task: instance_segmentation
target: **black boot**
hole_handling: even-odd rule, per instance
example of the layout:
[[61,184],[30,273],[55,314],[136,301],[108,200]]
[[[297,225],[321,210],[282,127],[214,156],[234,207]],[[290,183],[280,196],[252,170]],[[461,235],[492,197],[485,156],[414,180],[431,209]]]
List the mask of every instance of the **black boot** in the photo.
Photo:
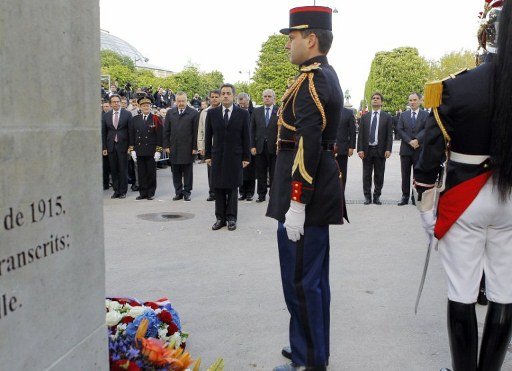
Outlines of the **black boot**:
[[475,304],[465,304],[448,300],[448,310],[447,314],[448,330],[452,360],[453,371],[477,371],[478,336],[478,331],[476,314],[475,309]]
[[488,309],[485,322],[481,346],[479,364],[478,370],[483,371],[500,371],[503,363],[511,337],[512,325],[512,304],[500,304],[489,301]]

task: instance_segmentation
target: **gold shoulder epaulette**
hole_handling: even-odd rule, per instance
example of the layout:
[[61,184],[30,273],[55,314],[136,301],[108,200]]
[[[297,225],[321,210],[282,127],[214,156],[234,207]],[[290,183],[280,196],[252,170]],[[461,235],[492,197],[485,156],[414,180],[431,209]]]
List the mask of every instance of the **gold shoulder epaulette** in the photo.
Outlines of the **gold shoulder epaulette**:
[[466,72],[469,69],[465,68],[457,72],[453,73],[449,76],[441,80],[432,81],[425,83],[425,96],[423,101],[423,105],[427,108],[436,108],[440,106],[443,95],[443,82],[447,80],[453,79],[462,73]]
[[440,106],[442,102],[443,82],[450,79],[455,79],[459,75],[466,72],[469,69],[465,68],[453,74],[451,74],[447,77],[441,80],[438,80],[426,83],[424,93],[424,107],[429,108],[436,108]]
[[321,63],[317,62],[310,65],[306,66],[305,66],[300,69],[301,72],[310,72],[316,70],[321,69]]

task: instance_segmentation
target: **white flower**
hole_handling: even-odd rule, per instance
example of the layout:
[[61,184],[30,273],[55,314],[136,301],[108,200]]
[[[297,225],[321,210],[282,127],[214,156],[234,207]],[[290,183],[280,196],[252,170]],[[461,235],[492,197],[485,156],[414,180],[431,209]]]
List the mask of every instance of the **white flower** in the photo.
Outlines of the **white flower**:
[[158,331],[158,337],[163,340],[166,341],[167,341],[168,337],[167,336],[167,328],[168,326],[163,327],[165,328],[159,328]]
[[107,326],[114,326],[118,324],[119,322],[123,317],[120,313],[114,310],[110,311],[106,314],[106,322]]
[[179,332],[175,332],[170,338],[170,342],[175,341],[175,345],[174,346],[176,350],[182,344],[182,340]]
[[134,318],[136,318],[142,314],[143,314],[147,307],[141,306],[135,306],[130,309],[127,314],[128,315]]
[[110,311],[115,310],[117,311],[121,309],[122,308],[122,304],[118,303],[120,302],[114,301],[106,300],[106,308]]

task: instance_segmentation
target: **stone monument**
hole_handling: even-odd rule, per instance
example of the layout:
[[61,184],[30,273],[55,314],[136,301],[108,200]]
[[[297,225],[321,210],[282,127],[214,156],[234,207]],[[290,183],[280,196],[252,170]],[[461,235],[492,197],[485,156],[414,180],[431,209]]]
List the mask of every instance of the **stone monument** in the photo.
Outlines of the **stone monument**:
[[30,0],[1,0],[0,6],[0,274],[0,370],[108,370],[108,354],[104,304],[105,286],[101,174],[99,57],[100,41],[98,0],[72,0],[36,1]]

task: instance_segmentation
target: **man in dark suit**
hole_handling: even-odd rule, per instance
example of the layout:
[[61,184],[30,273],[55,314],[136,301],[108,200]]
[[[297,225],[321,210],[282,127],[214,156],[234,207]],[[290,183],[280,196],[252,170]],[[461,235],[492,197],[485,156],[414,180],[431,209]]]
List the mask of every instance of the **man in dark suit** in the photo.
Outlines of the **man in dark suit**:
[[138,104],[141,109],[141,113],[133,118],[130,128],[130,145],[129,150],[133,160],[137,165],[139,184],[139,195],[135,200],[141,200],[143,199],[152,200],[156,190],[156,162],[160,159],[162,148],[162,134],[163,126],[160,117],[151,113],[151,106],[152,102],[149,97],[142,97],[138,99]]
[[223,84],[221,88],[221,106],[214,108],[210,108],[207,113],[205,126],[205,161],[208,166],[212,166],[212,185],[215,191],[215,212],[217,220],[211,228],[217,230],[227,225],[230,231],[236,230],[237,210],[237,187],[243,184],[243,168],[249,164],[250,155],[249,124],[249,112],[234,105],[235,87],[230,84]]
[[372,172],[374,181],[373,204],[381,205],[380,196],[383,185],[386,159],[390,157],[393,143],[393,138],[392,117],[387,113],[382,111],[382,107],[384,99],[381,93],[374,93],[371,98],[372,110],[366,114],[361,118],[359,130],[357,149],[359,157],[363,160],[363,190],[365,198],[364,204],[367,205],[371,203],[371,194]]
[[340,124],[337,131],[336,144],[336,158],[341,172],[343,187],[345,189],[347,177],[347,169],[348,157],[352,156],[355,148],[356,148],[356,134],[355,117],[353,111],[347,108],[343,108],[342,111]]
[[[102,158],[103,181],[103,189],[107,191],[110,187],[110,169],[108,155],[103,155]],[[111,107],[109,101],[103,101],[102,104],[102,108],[101,115],[103,118],[103,115],[111,110]],[[100,122],[101,128],[102,126],[102,119]]]
[[114,192],[111,198],[126,198],[128,180],[127,177],[128,152],[129,134],[129,128],[131,124],[132,117],[131,113],[121,108],[121,98],[115,94],[110,97],[110,103],[113,109],[102,116],[102,136],[103,156],[108,154]]
[[255,156],[256,176],[258,184],[257,188],[258,198],[255,202],[261,202],[265,201],[267,192],[267,180],[272,187],[276,157],[276,146],[278,126],[277,125],[278,118],[277,114],[278,108],[274,105],[275,99],[275,92],[270,89],[265,89],[262,95],[264,105],[255,109],[251,118],[251,153]]
[[164,128],[163,145],[166,151],[169,155],[173,177],[173,181],[175,192],[174,200],[184,199],[184,201],[191,201],[190,197],[193,184],[193,164],[197,148],[198,116],[198,112],[187,105],[187,95],[183,92],[176,93],[176,107],[168,110],[164,122]]
[[[249,165],[243,169],[243,185],[239,189],[240,196],[238,200],[252,201],[254,196],[256,183],[256,174],[255,159],[253,154],[251,154],[250,161]],[[238,94],[238,106],[243,109],[248,111],[251,119],[252,113],[250,107],[250,96],[246,93],[243,92]]]
[[[414,92],[410,94],[408,99],[410,108],[401,114],[398,122],[397,129],[400,135],[401,140],[400,151],[401,172],[402,180],[402,197],[397,206],[407,205],[409,200],[411,184],[411,168],[415,166],[419,158],[420,148],[428,114],[426,111],[420,109],[421,97],[419,93]],[[415,204],[414,195],[411,199],[412,204]]]

